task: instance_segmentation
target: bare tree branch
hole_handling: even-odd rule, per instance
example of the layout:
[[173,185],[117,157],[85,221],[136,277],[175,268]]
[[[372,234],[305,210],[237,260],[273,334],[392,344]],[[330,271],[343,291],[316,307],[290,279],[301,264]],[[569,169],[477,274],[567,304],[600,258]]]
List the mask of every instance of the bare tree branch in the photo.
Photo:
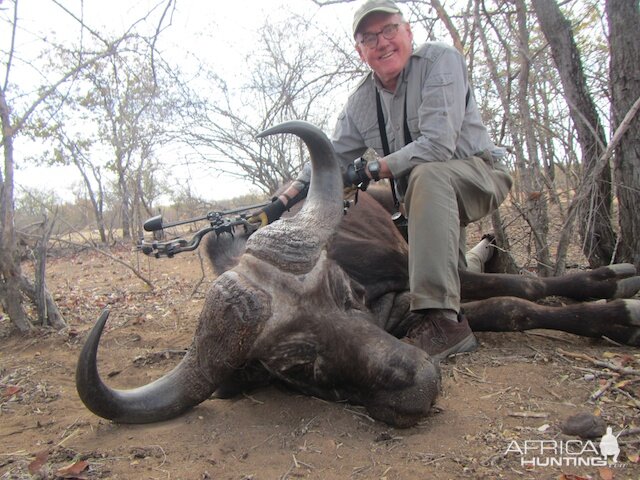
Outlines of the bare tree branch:
[[117,44],[124,39],[119,39],[107,50],[102,53],[95,56],[89,60],[81,63],[70,71],[65,73],[61,78],[49,87],[45,89],[22,115],[20,118],[18,118],[10,128],[10,134],[14,135],[21,131],[27,121],[33,112],[62,85],[71,78],[77,75],[79,71],[93,64],[102,59],[114,55],[117,51]]
[[17,26],[18,10],[18,0],[15,0],[14,7],[14,13],[12,29],[11,42],[7,64],[5,78],[3,86],[3,91],[7,90],[9,79],[12,63],[13,58],[15,51],[15,42]]
[[[156,43],[160,33],[162,29],[162,25],[169,9],[173,5],[175,11],[175,2],[172,0],[167,0],[165,8],[160,18],[156,27],[155,33],[152,38],[151,47],[151,57],[150,61],[154,82],[154,84],[157,88],[157,79],[155,63]],[[170,19],[168,26],[172,25]]]
[[622,121],[613,136],[606,149],[600,157],[595,163],[592,169],[583,180],[580,184],[572,201],[568,209],[567,217],[563,225],[563,230],[570,228],[575,218],[576,213],[578,212],[580,203],[585,201],[592,193],[591,191],[594,187],[603,170],[608,167],[609,160],[623,137],[631,125],[640,108],[640,96],[625,115]]

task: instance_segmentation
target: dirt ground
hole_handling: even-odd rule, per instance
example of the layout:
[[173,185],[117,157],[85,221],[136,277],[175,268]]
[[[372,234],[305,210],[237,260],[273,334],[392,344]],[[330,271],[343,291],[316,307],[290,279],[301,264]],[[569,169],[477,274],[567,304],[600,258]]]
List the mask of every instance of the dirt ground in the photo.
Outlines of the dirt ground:
[[[174,366],[192,336],[206,285],[213,277],[206,264],[204,285],[191,295],[204,272],[196,252],[160,260],[138,257],[126,249],[112,250],[113,255],[138,263],[154,285],[153,291],[122,266],[90,250],[50,260],[46,279],[70,326],[62,332],[42,331],[26,336],[11,333],[8,318],[0,319],[0,479],[106,478],[119,479],[417,479],[501,478],[546,479],[640,479],[640,350],[550,331],[509,334],[477,334],[482,347],[472,354],[459,356],[442,365],[442,392],[431,415],[414,428],[396,429],[371,420],[360,406],[330,403],[271,386],[231,400],[210,399],[178,419],[151,425],[117,425],[94,416],[81,404],[74,386],[76,360],[87,333],[104,307],[111,307],[111,316],[99,352],[100,373],[112,387],[127,388],[150,382]],[[587,465],[600,438],[591,443],[561,434],[560,426],[566,418],[580,412],[596,413],[619,435],[620,454],[617,463],[606,466]],[[626,377],[602,366],[601,362],[625,367],[633,374]],[[572,445],[570,453],[556,450],[562,446]],[[540,444],[547,450],[535,453]]]

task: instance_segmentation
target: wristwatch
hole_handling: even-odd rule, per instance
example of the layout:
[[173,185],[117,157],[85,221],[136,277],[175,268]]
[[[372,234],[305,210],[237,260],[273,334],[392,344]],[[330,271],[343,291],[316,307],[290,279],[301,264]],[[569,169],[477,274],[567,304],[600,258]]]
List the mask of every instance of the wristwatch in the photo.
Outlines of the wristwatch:
[[369,162],[367,164],[368,169],[371,176],[374,181],[379,181],[380,179],[380,165],[378,160],[377,159]]

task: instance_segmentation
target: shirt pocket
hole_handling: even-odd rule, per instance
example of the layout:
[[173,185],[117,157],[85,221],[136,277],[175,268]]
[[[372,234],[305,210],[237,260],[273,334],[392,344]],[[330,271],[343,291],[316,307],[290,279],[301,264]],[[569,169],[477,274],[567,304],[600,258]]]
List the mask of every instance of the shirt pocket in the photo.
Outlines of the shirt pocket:
[[445,72],[443,73],[436,73],[429,76],[426,81],[425,84],[426,87],[440,87],[448,85],[453,83],[453,74]]
[[430,109],[441,109],[451,106],[454,100],[453,97],[453,75],[450,73],[436,73],[429,76],[426,80],[423,91],[423,107]]

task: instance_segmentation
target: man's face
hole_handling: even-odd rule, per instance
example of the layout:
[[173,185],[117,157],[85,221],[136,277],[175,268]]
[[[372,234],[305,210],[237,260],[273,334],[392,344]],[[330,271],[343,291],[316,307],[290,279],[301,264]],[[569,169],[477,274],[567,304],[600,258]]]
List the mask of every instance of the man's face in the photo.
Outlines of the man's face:
[[[412,33],[408,23],[404,23],[400,15],[376,12],[367,16],[360,24],[356,38],[356,48],[362,60],[368,64],[385,87],[391,90],[395,90],[397,78],[406,65],[412,53]],[[367,33],[374,34],[381,32],[389,24],[400,24],[396,36],[390,40],[386,38],[380,33],[377,37],[377,45],[372,48],[361,43],[362,35]]]

